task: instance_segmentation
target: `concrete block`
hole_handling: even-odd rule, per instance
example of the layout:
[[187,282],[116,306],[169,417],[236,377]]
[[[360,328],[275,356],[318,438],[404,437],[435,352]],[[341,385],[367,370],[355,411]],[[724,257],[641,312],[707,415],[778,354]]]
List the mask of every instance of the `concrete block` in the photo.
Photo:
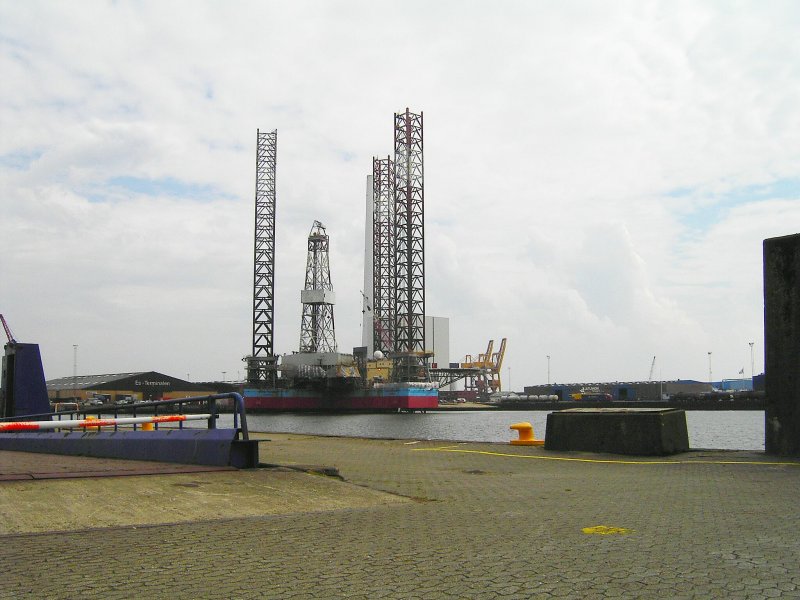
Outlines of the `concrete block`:
[[545,449],[561,451],[583,451],[635,455],[666,455],[689,451],[689,443],[685,411],[678,409],[589,408],[578,408],[552,412],[547,417]]
[[765,413],[765,451],[770,454],[799,456],[800,452],[800,233],[783,237],[767,239],[763,241],[765,328],[765,389],[767,401]]
[[254,468],[258,466],[258,442],[254,440],[239,440],[237,430],[227,429],[162,428],[154,431],[102,431],[98,432],[68,431],[54,432],[50,431],[18,432],[0,434],[0,450],[135,460],[219,466],[232,466],[238,468]]

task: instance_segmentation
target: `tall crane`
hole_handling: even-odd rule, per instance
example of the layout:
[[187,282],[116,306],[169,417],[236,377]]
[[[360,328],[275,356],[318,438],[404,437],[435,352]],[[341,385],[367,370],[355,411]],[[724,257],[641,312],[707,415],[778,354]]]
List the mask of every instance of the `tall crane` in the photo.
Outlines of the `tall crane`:
[[652,381],[653,380],[654,370],[656,360],[656,356],[654,356],[652,360],[648,381]]
[[500,376],[507,342],[506,338],[502,338],[499,351],[493,353],[494,340],[489,341],[486,352],[477,355],[477,360],[473,360],[472,355],[467,355],[464,363],[461,364],[462,368],[473,368],[480,369],[479,373],[467,379],[465,389],[473,390],[477,390],[479,395],[487,395],[496,392],[502,391],[502,385]]
[[502,338],[499,351],[491,354],[490,368],[491,374],[491,379],[489,382],[489,386],[493,392],[502,391],[500,376],[504,357],[507,339],[506,338]]
[[2,314],[0,314],[0,321],[2,322],[3,328],[8,339],[9,344],[16,344],[16,341],[10,328]]

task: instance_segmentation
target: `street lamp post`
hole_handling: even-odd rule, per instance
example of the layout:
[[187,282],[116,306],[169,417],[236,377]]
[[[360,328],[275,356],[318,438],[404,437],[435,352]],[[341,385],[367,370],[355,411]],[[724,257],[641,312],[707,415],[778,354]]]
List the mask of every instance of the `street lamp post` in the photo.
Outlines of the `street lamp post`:
[[550,383],[550,355],[546,355],[547,361],[547,384],[549,387]]
[[712,376],[712,372],[711,361],[712,352],[710,350],[708,353],[709,373],[709,383],[712,387],[713,390]]
[[73,343],[73,394],[76,403],[78,401],[77,386],[77,353],[78,345]]

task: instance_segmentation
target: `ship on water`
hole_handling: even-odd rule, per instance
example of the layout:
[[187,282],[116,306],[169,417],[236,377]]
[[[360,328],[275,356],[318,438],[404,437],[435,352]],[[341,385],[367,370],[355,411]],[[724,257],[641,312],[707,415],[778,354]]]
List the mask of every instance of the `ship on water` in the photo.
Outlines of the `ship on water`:
[[438,407],[438,384],[431,379],[429,365],[432,353],[425,350],[425,324],[423,134],[422,115],[405,110],[394,115],[394,158],[373,158],[372,174],[367,177],[367,202],[364,303],[371,316],[366,343],[351,354],[340,353],[336,346],[334,319],[335,296],[331,282],[328,252],[329,238],[323,223],[315,220],[309,235],[305,285],[300,295],[303,308],[299,351],[279,356],[273,352],[274,317],[275,223],[277,131],[257,132],[255,226],[253,350],[247,361],[247,384],[242,391],[248,411],[422,411]]
[[364,300],[369,315],[368,336],[350,355],[337,350],[334,321],[335,295],[331,281],[328,251],[329,238],[324,224],[315,220],[309,233],[305,285],[301,292],[302,316],[299,351],[277,356],[273,350],[275,246],[275,168],[278,132],[257,132],[254,285],[253,352],[244,359],[247,364],[247,382],[242,391],[248,412],[299,411],[330,412],[367,411],[407,412],[432,410],[438,406],[438,384],[430,375],[432,353],[425,349],[425,317],[422,152],[422,113],[395,113],[395,158],[373,159],[372,175],[368,176]]
[[379,350],[368,360],[366,347],[355,348],[353,354],[345,354],[334,351],[326,352],[298,352],[282,356],[275,369],[274,385],[257,387],[246,386],[242,392],[247,410],[251,412],[421,412],[439,407],[438,383],[430,380],[430,372],[426,365],[420,365],[413,377],[406,374],[405,378],[415,381],[392,381],[393,367],[400,357],[387,360]]
[[340,353],[337,349],[333,308],[335,303],[335,296],[331,282],[328,258],[329,239],[323,224],[315,220],[308,238],[309,249],[306,273],[306,288],[300,292],[303,308],[299,351],[265,361],[263,381],[268,385],[245,386],[243,393],[247,410],[253,412],[302,411],[325,412],[373,411],[413,412],[427,410],[438,407],[438,383],[431,380],[427,353],[395,353],[387,357],[379,349],[369,356],[367,346],[355,348],[352,354]]

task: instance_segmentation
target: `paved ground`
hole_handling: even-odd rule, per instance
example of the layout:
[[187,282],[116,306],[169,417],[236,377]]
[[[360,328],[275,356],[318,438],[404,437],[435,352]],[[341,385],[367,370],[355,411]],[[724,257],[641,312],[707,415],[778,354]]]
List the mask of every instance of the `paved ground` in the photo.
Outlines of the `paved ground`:
[[[286,469],[73,479],[0,482],[0,508],[4,517],[29,505],[41,524],[53,522],[32,499],[50,494],[51,502],[65,506],[53,486],[69,482],[79,486],[69,501],[103,514],[134,503],[143,509],[128,520],[143,519],[178,502],[183,522],[90,528],[84,524],[67,531],[0,535],[0,558],[5,571],[0,597],[61,598],[653,598],[800,598],[800,511],[800,465],[755,453],[692,452],[665,460],[547,452],[542,449],[494,444],[453,444],[275,435],[261,446],[262,461],[284,465],[335,466],[345,481]],[[153,495],[137,494],[134,489],[111,491],[112,482],[125,480],[173,491]],[[214,502],[218,512],[210,515],[202,506]],[[229,483],[214,487],[217,477]]]

